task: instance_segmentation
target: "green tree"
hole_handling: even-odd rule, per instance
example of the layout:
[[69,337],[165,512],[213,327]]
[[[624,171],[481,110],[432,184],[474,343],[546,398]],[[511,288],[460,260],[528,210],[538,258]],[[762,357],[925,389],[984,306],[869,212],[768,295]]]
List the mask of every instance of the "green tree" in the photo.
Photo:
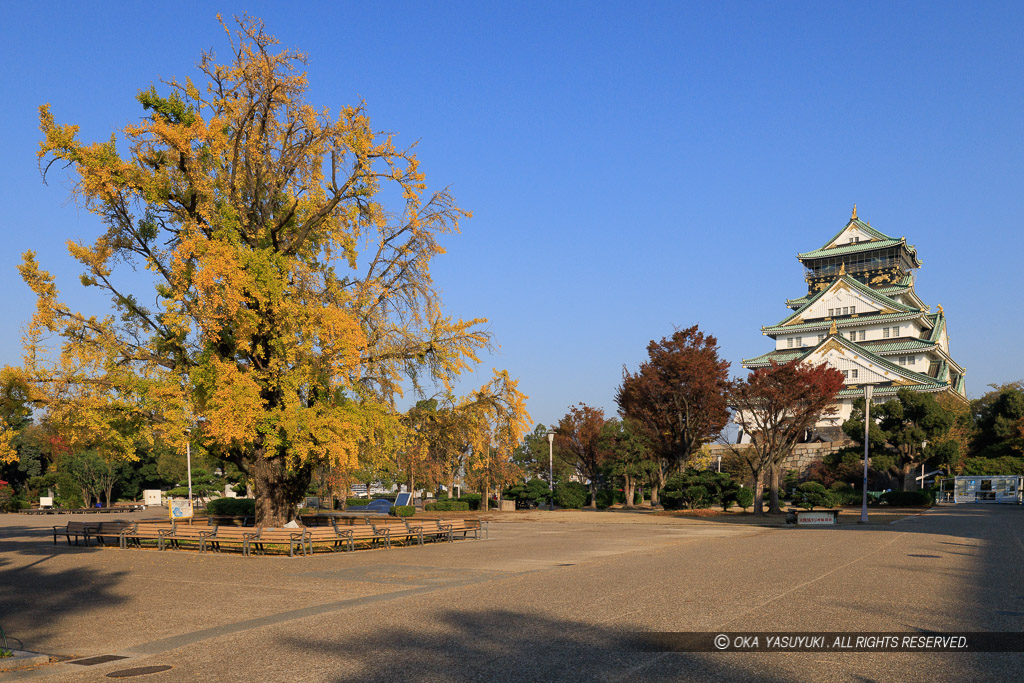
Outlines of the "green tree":
[[630,419],[619,420],[611,417],[603,426],[599,438],[599,447],[607,453],[605,468],[614,479],[619,479],[623,482],[624,507],[628,509],[633,507],[634,498],[637,487],[657,480],[658,464],[649,440],[642,428]]

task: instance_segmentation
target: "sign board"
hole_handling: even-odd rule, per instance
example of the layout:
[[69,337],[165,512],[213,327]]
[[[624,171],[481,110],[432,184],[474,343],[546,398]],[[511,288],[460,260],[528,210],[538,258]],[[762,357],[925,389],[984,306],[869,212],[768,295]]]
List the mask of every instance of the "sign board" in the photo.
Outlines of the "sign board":
[[797,513],[797,522],[798,526],[808,525],[809,526],[834,525],[837,523],[837,514],[833,511],[801,511]]
[[39,508],[53,508],[53,497],[40,496]]
[[170,502],[169,507],[169,515],[172,520],[189,519],[193,518],[193,511],[192,504],[186,499],[175,499]]
[[412,504],[412,493],[401,492],[397,494],[395,505],[398,506],[407,506]]

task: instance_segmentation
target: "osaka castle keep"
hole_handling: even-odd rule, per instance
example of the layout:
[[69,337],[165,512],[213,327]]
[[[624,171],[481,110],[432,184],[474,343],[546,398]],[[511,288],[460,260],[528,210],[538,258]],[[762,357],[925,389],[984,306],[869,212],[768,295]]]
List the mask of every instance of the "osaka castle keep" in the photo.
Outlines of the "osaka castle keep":
[[941,304],[932,311],[915,293],[915,270],[921,266],[915,247],[883,233],[858,218],[855,206],[849,222],[820,248],[796,255],[804,267],[807,294],[785,302],[793,312],[776,324],[761,328],[763,334],[774,341],[774,349],[765,354],[741,361],[744,368],[755,369],[795,360],[816,364],[824,362],[843,373],[847,385],[840,392],[839,414],[821,420],[812,438],[827,440],[841,437],[838,429],[850,416],[853,400],[864,395],[864,384],[873,385],[873,403],[889,400],[903,387],[930,393],[949,393],[966,401],[963,368],[950,357],[946,318]]

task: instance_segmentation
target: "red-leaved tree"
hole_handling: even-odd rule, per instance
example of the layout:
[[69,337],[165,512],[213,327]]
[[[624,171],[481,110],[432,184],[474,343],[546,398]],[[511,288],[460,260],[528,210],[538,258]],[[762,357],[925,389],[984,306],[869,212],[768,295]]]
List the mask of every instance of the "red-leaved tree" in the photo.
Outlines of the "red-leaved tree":
[[560,420],[556,433],[554,445],[558,456],[576,469],[579,474],[588,479],[591,496],[590,507],[596,509],[596,498],[598,479],[601,468],[608,454],[602,447],[601,433],[605,423],[604,411],[581,403],[576,406],[571,406],[569,412]]
[[720,359],[716,337],[702,333],[696,325],[678,331],[658,342],[651,341],[647,347],[649,358],[634,374],[624,368],[622,384],[617,391],[616,400],[622,414],[638,423],[652,446],[657,462],[658,485],[652,489],[651,503],[657,505],[659,491],[664,486],[667,476],[687,463],[703,444],[713,439],[724,427],[728,420],[727,400],[729,362]]
[[735,381],[730,392],[730,403],[735,410],[734,421],[751,439],[752,457],[748,458],[755,482],[754,514],[764,514],[762,497],[766,470],[770,474],[770,512],[779,512],[779,471],[782,461],[792,452],[793,448],[822,417],[836,414],[839,408],[832,404],[845,383],[842,373],[824,363],[817,365],[801,364],[794,361],[783,365],[773,363],[768,367],[752,371],[746,380]]

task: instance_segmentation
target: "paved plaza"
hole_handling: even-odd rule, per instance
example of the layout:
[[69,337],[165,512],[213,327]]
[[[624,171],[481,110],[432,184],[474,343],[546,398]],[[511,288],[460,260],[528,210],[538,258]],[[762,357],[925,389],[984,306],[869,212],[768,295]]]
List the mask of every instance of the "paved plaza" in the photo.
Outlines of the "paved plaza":
[[[835,529],[782,528],[614,512],[575,512],[495,516],[488,540],[296,558],[170,551],[76,548],[52,542],[51,526],[71,518],[0,515],[0,626],[27,649],[65,659],[31,670],[2,674],[4,680],[105,680],[108,673],[146,666],[173,667],[134,680],[442,681],[831,680],[971,680],[1020,677],[1024,654],[816,653],[642,653],[622,647],[630,631],[1018,631],[1024,629],[1024,509],[1016,506],[941,507],[891,524],[845,524]],[[65,660],[114,654],[125,658],[84,667]]]

